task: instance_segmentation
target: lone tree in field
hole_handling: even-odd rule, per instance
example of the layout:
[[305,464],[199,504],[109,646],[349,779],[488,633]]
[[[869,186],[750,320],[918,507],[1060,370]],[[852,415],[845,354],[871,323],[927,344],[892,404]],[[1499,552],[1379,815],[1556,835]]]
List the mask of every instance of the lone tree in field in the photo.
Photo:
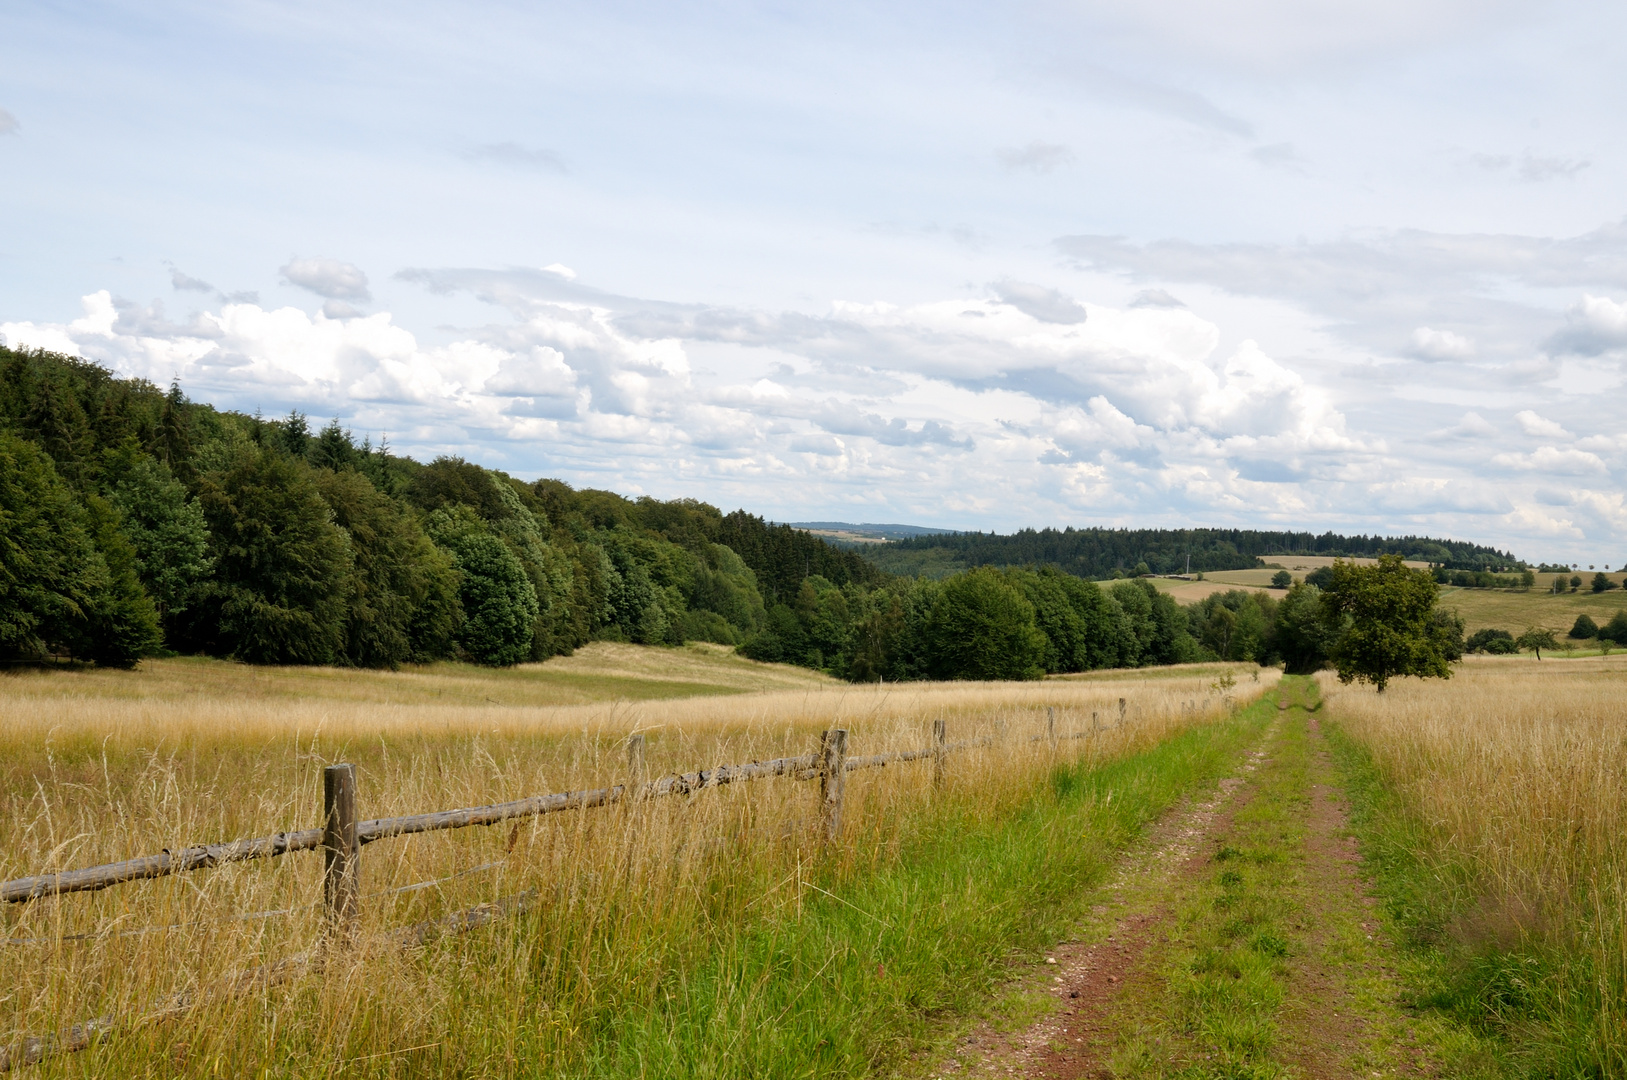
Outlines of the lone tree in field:
[[1546,648],[1553,650],[1559,649],[1561,645],[1552,632],[1546,629],[1534,626],[1528,628],[1516,641],[1516,645],[1521,649],[1534,652],[1538,660],[1541,661],[1541,649]]
[[1292,576],[1290,572],[1285,569],[1276,572],[1271,579],[1271,588],[1288,589],[1293,582]]
[[1399,555],[1383,555],[1372,565],[1359,565],[1339,560],[1332,565],[1331,578],[1321,597],[1325,616],[1338,636],[1329,654],[1342,682],[1372,682],[1381,693],[1391,678],[1402,676],[1450,678],[1448,659],[1450,630],[1434,620],[1437,586],[1430,572],[1408,569]]

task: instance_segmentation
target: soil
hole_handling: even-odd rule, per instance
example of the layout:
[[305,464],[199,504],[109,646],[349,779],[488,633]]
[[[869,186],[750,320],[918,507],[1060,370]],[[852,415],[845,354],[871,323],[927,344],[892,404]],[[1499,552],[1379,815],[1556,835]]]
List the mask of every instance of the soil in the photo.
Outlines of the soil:
[[[1279,714],[1256,749],[1207,801],[1177,809],[1151,828],[1145,842],[1131,854],[1072,939],[1058,943],[1043,963],[1017,975],[1002,997],[1008,1020],[988,1019],[964,1036],[926,1073],[933,1077],[1041,1077],[1066,1080],[1166,1074],[1166,1069],[1184,1076],[1259,1075],[1310,1079],[1437,1076],[1438,1066],[1412,1015],[1402,1008],[1393,949],[1364,879],[1344,797],[1316,713],[1297,707]],[[1308,791],[1290,883],[1283,887],[1293,904],[1294,948],[1283,964],[1285,992],[1276,1016],[1271,1066],[1263,1073],[1214,1072],[1175,1050],[1159,1032],[1171,956],[1181,944],[1181,898],[1217,873],[1216,856],[1233,830],[1233,817],[1253,799],[1260,780],[1273,765],[1271,749],[1286,724],[1304,725],[1309,753]],[[1113,1064],[1128,1040],[1169,1056],[1120,1073]]]

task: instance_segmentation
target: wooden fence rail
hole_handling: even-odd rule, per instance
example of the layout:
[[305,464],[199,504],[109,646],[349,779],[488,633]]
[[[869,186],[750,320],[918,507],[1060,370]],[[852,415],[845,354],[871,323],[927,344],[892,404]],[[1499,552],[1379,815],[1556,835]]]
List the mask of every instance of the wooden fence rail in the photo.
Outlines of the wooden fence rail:
[[[834,729],[821,738],[841,738],[844,749],[838,765],[824,746],[819,753],[711,768],[666,776],[651,782],[534,796],[506,803],[354,822],[355,782],[353,765],[331,765],[324,771],[325,823],[334,815],[334,799],[347,799],[351,810],[342,813],[355,838],[341,842],[330,837],[328,826],[182,849],[82,869],[37,875],[0,883],[0,902],[17,903],[68,893],[96,891],[124,883],[207,869],[228,863],[275,857],[302,851],[324,850],[325,878],[345,873],[355,857],[335,859],[331,853],[348,852],[379,840],[425,832],[489,825],[512,819],[613,804],[632,796],[643,799],[690,794],[708,787],[781,776],[804,780],[825,778],[832,767],[844,772],[932,758],[935,782],[942,783],[945,757],[951,753],[996,743],[992,736],[946,744],[942,719],[934,722],[934,745],[921,749],[851,757],[845,754],[847,730]],[[1047,735],[1031,737],[1030,741],[1088,738],[1102,728],[1056,736],[1050,714]],[[642,772],[642,735],[630,739],[630,768]],[[837,825],[828,830],[833,837],[839,830],[841,788],[838,781],[834,798],[826,792],[825,802],[833,804]],[[329,907],[344,900],[329,896]]]
[[[15,903],[78,892],[95,891],[123,883],[303,851],[321,850],[324,857],[323,885],[327,922],[323,949],[355,939],[360,916],[360,847],[375,841],[417,833],[492,824],[516,818],[610,805],[616,802],[693,794],[709,787],[775,777],[821,781],[821,807],[826,838],[839,836],[847,772],[930,759],[935,788],[944,782],[948,754],[1002,742],[1002,734],[948,743],[945,720],[934,720],[932,745],[921,749],[849,757],[847,729],[823,731],[819,751],[807,755],[716,767],[644,781],[644,735],[635,732],[628,740],[628,784],[538,796],[505,803],[358,822],[355,766],[344,763],[324,769],[324,811],[322,827],[210,845],[203,845],[83,869],[38,875],[0,883],[0,901]],[[0,1073],[84,1048],[121,1026],[109,1017],[81,1023],[58,1036],[28,1037],[0,1048]],[[522,894],[390,933],[400,947],[411,947],[441,933],[465,931],[528,908],[532,894]],[[239,974],[235,978],[246,986],[277,983],[320,962],[321,950]],[[1126,701],[1118,699],[1119,721],[1103,728],[1094,712],[1090,730],[1058,734],[1054,709],[1047,709],[1046,734],[1029,737],[1028,743],[1088,738],[1125,723]],[[193,1008],[194,995],[186,994],[137,1022],[144,1023],[174,1017]]]

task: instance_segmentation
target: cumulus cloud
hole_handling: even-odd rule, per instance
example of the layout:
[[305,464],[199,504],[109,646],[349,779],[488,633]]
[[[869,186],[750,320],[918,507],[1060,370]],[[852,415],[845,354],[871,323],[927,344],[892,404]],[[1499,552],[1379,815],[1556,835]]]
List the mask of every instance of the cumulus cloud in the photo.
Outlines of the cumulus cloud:
[[1587,475],[1607,472],[1605,464],[1596,454],[1578,449],[1543,446],[1528,454],[1506,453],[1495,455],[1492,460],[1495,465],[1512,469],[1561,475]]
[[1584,294],[1581,299],[1566,312],[1566,327],[1550,338],[1549,346],[1556,352],[1583,355],[1597,355],[1627,345],[1627,304],[1618,303],[1606,297]]
[[515,142],[507,141],[477,145],[464,153],[466,160],[491,162],[505,166],[554,172],[563,174],[569,171],[562,157],[555,151],[543,148],[529,148]]
[[1432,432],[1429,437],[1431,440],[1480,439],[1498,436],[1498,429],[1475,411],[1465,412],[1457,424]]
[[1475,356],[1474,341],[1452,331],[1434,329],[1427,326],[1419,326],[1410,335],[1410,353],[1420,359],[1433,360],[1464,360]]
[[1033,141],[1020,148],[1004,148],[996,151],[996,157],[1008,171],[1026,171],[1038,174],[1047,174],[1072,163],[1076,160],[1072,151],[1064,145]]
[[16,134],[20,132],[21,125],[15,116],[7,110],[0,108],[0,136]]
[[280,268],[280,272],[288,282],[330,300],[367,302],[371,300],[367,275],[353,264],[330,258],[295,258]]
[[1122,236],[1078,235],[1058,237],[1054,248],[1082,268],[1116,273],[1151,285],[1200,284],[1236,295],[1260,297],[1295,305],[1326,320],[1328,332],[1364,350],[1389,354],[1419,326],[1421,298],[1430,297],[1429,319],[1476,328],[1476,357],[1482,364],[1528,360],[1532,346],[1553,333],[1553,314],[1528,299],[1535,292],[1569,288],[1590,292],[1627,291],[1627,222],[1618,222],[1572,237],[1442,233],[1400,229],[1303,243],[1198,243],[1181,240],[1132,241]]
[[1532,410],[1523,410],[1516,413],[1514,418],[1524,433],[1530,436],[1553,440],[1561,439],[1568,440],[1572,438],[1571,434],[1556,422],[1541,416]]
[[[413,270],[402,279],[488,303],[493,318],[425,343],[385,313],[365,314],[332,297],[320,313],[228,301],[176,321],[156,302],[141,306],[102,292],[85,297],[83,316],[63,324],[5,323],[7,340],[77,353],[161,383],[177,376],[194,396],[230,407],[338,415],[357,432],[388,430],[393,445],[420,456],[455,452],[526,475],[561,475],[578,483],[698,496],[753,507],[888,505],[907,517],[938,520],[950,505],[979,524],[1226,522],[1485,535],[1487,521],[1545,537],[1533,493],[1562,481],[1567,491],[1610,490],[1610,465],[1627,457],[1627,438],[1584,428],[1579,439],[1536,408],[1418,413],[1376,427],[1370,414],[1357,424],[1313,371],[1250,340],[1229,345],[1219,326],[1162,292],[1121,307],[1084,302],[1051,286],[999,281],[981,298],[946,298],[911,304],[839,300],[823,312],[768,311],[648,300],[600,291],[560,266],[533,270]],[[1533,450],[1488,456],[1480,447],[1502,425],[1540,440]],[[1568,529],[1597,530],[1604,518],[1567,510]]]

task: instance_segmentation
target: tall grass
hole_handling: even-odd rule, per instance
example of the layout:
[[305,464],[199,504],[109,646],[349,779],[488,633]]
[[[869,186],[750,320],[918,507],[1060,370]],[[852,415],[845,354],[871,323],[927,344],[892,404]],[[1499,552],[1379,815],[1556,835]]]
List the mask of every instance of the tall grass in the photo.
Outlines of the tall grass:
[[1507,1038],[1513,1063],[1535,1076],[1627,1075],[1627,720],[1627,666],[1617,660],[1471,659],[1447,682],[1395,681],[1383,695],[1322,679],[1331,714],[1347,740],[1346,763],[1355,776],[1369,849],[1382,873],[1387,897],[1418,945],[1432,955],[1435,983],[1424,998]]
[[[49,1033],[86,1017],[141,1018],[187,994],[199,1003],[184,1023],[153,1025],[44,1066],[44,1073],[305,1075],[423,1069],[459,1075],[548,1075],[558,1070],[659,1075],[681,1057],[696,1074],[753,1075],[739,1063],[788,1059],[782,1043],[802,1047],[804,1062],[884,1053],[875,1043],[800,1032],[795,1024],[858,959],[853,928],[830,929],[842,917],[875,934],[877,979],[901,968],[914,996],[897,1007],[914,1016],[967,985],[953,973],[989,958],[944,951],[964,919],[991,919],[993,939],[962,929],[961,941],[1014,940],[1026,896],[1067,844],[1038,844],[1010,830],[1055,768],[1123,761],[1228,712],[1209,670],[1174,670],[1042,683],[835,687],[719,698],[538,708],[439,703],[418,690],[377,705],[336,675],[327,694],[300,672],[301,690],[245,695],[230,675],[185,695],[132,693],[127,682],[30,681],[0,699],[0,760],[5,761],[0,877],[81,866],[170,848],[317,824],[322,766],[341,758],[358,764],[363,816],[389,816],[623,781],[626,735],[643,730],[652,774],[812,751],[822,728],[846,726],[857,754],[925,745],[933,718],[945,718],[953,739],[992,736],[992,744],[954,756],[943,789],[932,788],[930,765],[903,765],[849,774],[844,837],[834,846],[817,840],[817,786],[779,779],[644,803],[379,842],[362,851],[363,937],[356,951],[295,982],[233,997],[220,992],[244,971],[313,949],[320,933],[320,858],[297,855],[10,907],[0,948],[0,1032]],[[383,931],[522,892],[538,899],[525,918],[408,954],[377,944]],[[1117,723],[1123,697],[1125,723],[1057,749],[1030,741],[1052,708],[1061,732]],[[1123,822],[1076,840],[1107,844]],[[734,1063],[708,1065],[703,1049]]]

